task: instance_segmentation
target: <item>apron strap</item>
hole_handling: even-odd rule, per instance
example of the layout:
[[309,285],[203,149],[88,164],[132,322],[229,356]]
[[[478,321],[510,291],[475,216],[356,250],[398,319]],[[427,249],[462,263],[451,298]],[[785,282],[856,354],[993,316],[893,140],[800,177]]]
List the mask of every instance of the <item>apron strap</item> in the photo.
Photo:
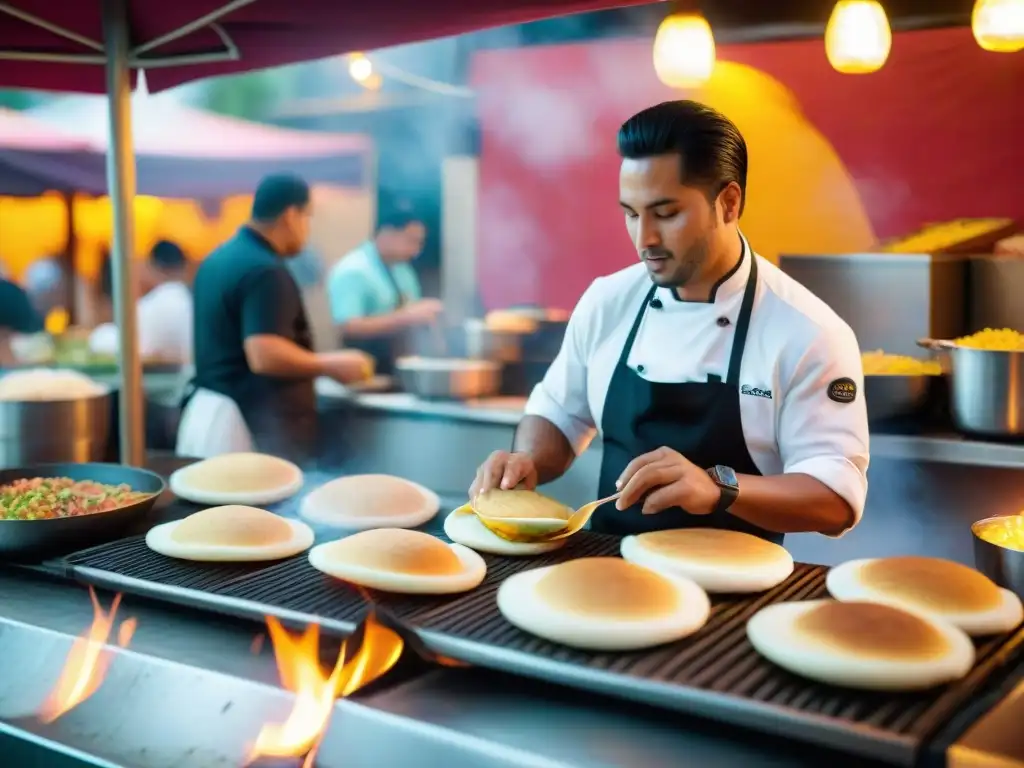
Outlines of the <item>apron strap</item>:
[[647,308],[654,297],[657,287],[656,285],[652,285],[636,315],[630,331],[621,351],[619,361],[620,365],[626,365]]
[[749,273],[735,330],[727,377],[727,383],[731,385],[738,385],[742,360],[749,328],[756,293],[757,281],[757,264],[756,257],[744,241],[744,257],[748,254],[751,261]]

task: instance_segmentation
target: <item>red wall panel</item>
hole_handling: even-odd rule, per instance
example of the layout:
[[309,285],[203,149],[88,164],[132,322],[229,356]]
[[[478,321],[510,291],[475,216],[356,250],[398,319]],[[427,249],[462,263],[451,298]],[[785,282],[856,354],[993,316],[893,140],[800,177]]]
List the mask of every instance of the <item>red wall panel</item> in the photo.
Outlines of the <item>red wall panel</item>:
[[[481,131],[478,273],[485,306],[492,308],[529,300],[569,308],[594,277],[619,269],[636,258],[618,210],[615,133],[620,122],[641,107],[681,95],[658,83],[653,72],[648,39],[483,52],[473,62],[473,83],[480,93]],[[1024,221],[1024,54],[994,54],[981,51],[967,28],[897,34],[889,62],[880,72],[863,76],[841,76],[828,65],[821,40],[719,47],[719,59],[752,66],[782,83],[805,117],[832,145],[852,179],[876,235],[881,238],[907,233],[928,222],[962,217],[1009,216]],[[778,173],[779,195],[790,194],[785,173]]]

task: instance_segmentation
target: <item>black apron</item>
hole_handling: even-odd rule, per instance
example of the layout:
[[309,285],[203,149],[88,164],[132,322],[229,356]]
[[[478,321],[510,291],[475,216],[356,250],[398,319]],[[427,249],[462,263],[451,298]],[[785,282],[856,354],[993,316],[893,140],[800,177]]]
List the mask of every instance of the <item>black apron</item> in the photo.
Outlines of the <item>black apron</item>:
[[[663,383],[648,381],[626,365],[646,311],[655,294],[656,286],[652,286],[638,311],[613,373],[606,397],[601,420],[603,453],[597,498],[603,498],[616,492],[615,482],[634,458],[664,446],[676,451],[704,470],[719,464],[730,467],[738,474],[761,475],[747,449],[741,422],[739,375],[757,286],[757,262],[751,250],[744,244],[743,258],[751,258],[749,275],[736,325],[726,381],[712,374],[706,382]],[[762,529],[726,512],[718,512],[707,515],[692,515],[677,506],[652,515],[641,514],[642,502],[621,512],[610,504],[597,509],[591,521],[591,530],[623,536],[658,530],[694,527],[719,528],[746,532],[781,544],[784,535]]]
[[[343,340],[346,347],[362,351],[374,358],[376,362],[376,372],[381,375],[393,375],[395,371],[395,362],[398,358],[411,353],[412,345],[408,331],[404,329],[389,334],[370,338]],[[397,301],[393,311],[397,311],[408,304],[408,299],[401,290],[391,269],[378,254],[375,253],[378,265],[397,295]]]

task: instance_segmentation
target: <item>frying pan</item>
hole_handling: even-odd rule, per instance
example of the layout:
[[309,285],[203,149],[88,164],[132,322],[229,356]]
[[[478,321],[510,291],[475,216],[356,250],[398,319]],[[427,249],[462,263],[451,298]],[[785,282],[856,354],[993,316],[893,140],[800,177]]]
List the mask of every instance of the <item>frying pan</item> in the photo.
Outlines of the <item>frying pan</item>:
[[0,560],[15,561],[37,561],[111,541],[126,535],[127,531],[149,512],[167,487],[161,476],[148,470],[116,464],[90,463],[38,464],[24,468],[0,470],[0,485],[23,479],[37,477],[66,477],[76,480],[87,480],[110,485],[126,484],[134,491],[152,493],[146,499],[112,511],[74,517],[38,520],[0,520]]

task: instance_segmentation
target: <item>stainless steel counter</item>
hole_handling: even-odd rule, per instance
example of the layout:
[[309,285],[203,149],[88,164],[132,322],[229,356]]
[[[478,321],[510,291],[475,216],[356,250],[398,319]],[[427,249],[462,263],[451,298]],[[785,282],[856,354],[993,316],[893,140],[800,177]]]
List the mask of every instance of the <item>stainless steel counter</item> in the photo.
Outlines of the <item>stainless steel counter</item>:
[[[449,420],[458,422],[508,428],[508,442],[523,413],[526,398],[491,398],[463,403],[425,401],[405,393],[352,395],[331,381],[319,381],[317,385],[321,396],[341,400],[363,411],[385,415]],[[1024,468],[1024,442],[1005,443],[976,439],[955,434],[902,435],[875,431],[871,436],[872,457],[913,461],[1007,468]]]

